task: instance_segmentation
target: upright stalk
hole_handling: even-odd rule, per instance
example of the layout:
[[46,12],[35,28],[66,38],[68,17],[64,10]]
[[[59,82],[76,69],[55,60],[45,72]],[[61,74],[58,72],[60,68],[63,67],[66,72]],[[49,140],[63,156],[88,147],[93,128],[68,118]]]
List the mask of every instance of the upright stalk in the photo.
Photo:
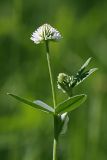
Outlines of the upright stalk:
[[[51,85],[52,93],[53,100],[54,110],[56,106],[56,100],[54,87],[52,73],[51,65],[50,60],[50,55],[49,46],[49,42],[48,41],[44,41],[46,42],[46,51],[48,66],[49,72]],[[57,141],[58,141],[57,137],[56,133],[57,135],[56,130],[56,124],[57,126],[56,120],[57,118],[54,114],[54,134],[53,149],[53,160],[57,160]]]
[[52,91],[53,103],[55,109],[56,106],[56,100],[54,86],[53,81],[52,72],[50,60],[50,54],[49,47],[49,43],[50,42],[46,41],[46,50],[47,54],[46,52],[47,58],[48,66],[50,78],[51,86]]
[[53,160],[56,160],[57,158],[57,152],[56,154],[57,150],[57,141],[54,137],[53,148]]

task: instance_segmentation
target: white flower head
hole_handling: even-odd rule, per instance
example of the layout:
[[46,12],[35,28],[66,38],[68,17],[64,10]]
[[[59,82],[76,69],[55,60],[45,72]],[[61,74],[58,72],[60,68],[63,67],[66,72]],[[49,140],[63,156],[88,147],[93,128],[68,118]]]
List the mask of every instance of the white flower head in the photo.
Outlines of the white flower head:
[[57,41],[61,39],[62,37],[60,33],[58,32],[60,31],[58,31],[50,25],[49,24],[45,24],[41,26],[34,32],[33,33],[30,39],[33,41],[34,41],[34,43],[38,44],[43,42],[46,41]]

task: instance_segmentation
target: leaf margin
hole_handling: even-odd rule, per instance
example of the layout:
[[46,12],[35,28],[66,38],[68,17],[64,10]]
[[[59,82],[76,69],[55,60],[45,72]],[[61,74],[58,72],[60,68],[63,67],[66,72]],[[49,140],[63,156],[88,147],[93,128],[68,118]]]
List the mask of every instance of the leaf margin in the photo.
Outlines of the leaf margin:
[[[55,110],[55,114],[57,114],[61,115],[66,112],[70,112],[74,110],[80,106],[84,101],[85,103],[86,98],[87,100],[87,95],[85,94],[79,94],[81,95],[76,95],[72,97],[71,97],[68,99],[64,101],[57,105],[56,109]],[[69,105],[67,106],[71,108],[67,109],[67,107],[64,107],[62,110],[63,104],[64,106],[67,102],[71,101],[72,102],[72,100],[78,98],[76,97],[81,97],[78,101],[82,100],[81,101],[80,104],[78,106],[74,107],[75,105],[75,103],[79,103],[77,102],[73,102],[73,104],[67,104]],[[73,107],[70,107],[72,105]],[[82,99],[81,100],[81,98],[82,98]]]
[[[40,100],[36,100],[39,101],[43,102],[41,103],[46,105],[45,106],[44,108],[43,105],[41,105],[34,103],[34,100],[33,102],[31,101],[16,95],[11,93],[8,93],[6,94],[16,99],[21,102],[34,108],[42,111],[47,113],[54,114],[54,108],[48,105]],[[47,107],[46,106],[48,106],[48,110]]]

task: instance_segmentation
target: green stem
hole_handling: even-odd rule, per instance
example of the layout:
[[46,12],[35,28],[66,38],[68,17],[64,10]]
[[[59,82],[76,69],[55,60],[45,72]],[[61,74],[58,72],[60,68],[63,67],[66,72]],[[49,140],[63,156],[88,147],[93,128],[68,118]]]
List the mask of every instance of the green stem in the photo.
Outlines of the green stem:
[[56,154],[57,150],[57,141],[54,137],[53,148],[53,160],[57,160],[57,152]]
[[[48,40],[47,42],[46,40],[46,50],[47,54],[45,55],[47,55],[47,59],[49,72],[51,85],[52,92],[53,102],[54,108],[56,108],[56,100],[54,87],[52,73],[50,59],[49,44]],[[57,117],[54,115],[54,135],[53,150],[53,160],[57,160],[57,142],[58,142],[56,130],[57,123],[56,120]]]
[[49,42],[47,40],[46,42],[46,46],[47,58],[48,66],[50,78],[51,85],[52,93],[53,101],[54,109],[56,106],[56,100],[54,87],[53,80],[51,67],[50,58],[49,46]]
[[54,115],[54,136],[53,149],[53,160],[57,160],[57,147],[59,134],[58,132],[58,128],[57,123],[58,125],[58,119],[59,119],[57,115]]

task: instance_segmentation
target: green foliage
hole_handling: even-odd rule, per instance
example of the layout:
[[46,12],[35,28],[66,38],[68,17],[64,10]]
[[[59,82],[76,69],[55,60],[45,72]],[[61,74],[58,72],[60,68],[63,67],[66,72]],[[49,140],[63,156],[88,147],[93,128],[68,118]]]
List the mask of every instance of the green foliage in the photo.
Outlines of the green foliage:
[[55,111],[57,114],[62,114],[66,112],[70,112],[77,108],[85,101],[87,96],[83,94],[82,95],[78,95],[71,97],[58,105]]
[[54,114],[54,113],[58,115],[62,114],[66,112],[70,112],[75,109],[79,107],[86,99],[87,96],[83,94],[82,95],[78,95],[71,97],[63,102],[59,104],[55,110],[54,112],[54,109],[45,103],[39,100],[37,100],[33,102],[32,102],[28,100],[18,96],[14,94],[8,93],[7,94],[13,97],[21,102],[22,102],[35,108],[45,112],[48,113]]
[[52,113],[54,113],[54,109],[43,102],[39,100],[37,100],[33,102],[32,102],[28,100],[13,94],[9,93],[6,93],[9,95],[13,97],[21,102],[22,102],[35,108],[45,112],[48,113],[54,114]]
[[68,128],[68,126],[69,118],[67,113],[64,113],[64,114],[56,116],[55,117],[55,123],[57,124],[56,127],[56,133],[55,131],[56,135],[56,138],[59,138],[59,136],[65,134]]
[[86,68],[90,62],[92,58],[91,57],[89,58],[88,59],[82,66],[78,72],[84,73],[83,72]]
[[[107,79],[107,0],[98,1],[96,0],[84,1],[76,0],[58,1],[54,0],[38,1],[33,0],[29,1],[16,0],[12,1],[6,0],[1,0],[0,3],[0,79],[0,154],[0,160],[43,160],[51,159],[52,152],[49,145],[52,145],[52,137],[51,133],[53,124],[52,117],[40,112],[36,112],[30,107],[24,107],[25,103],[19,103],[4,94],[5,92],[17,93],[17,95],[23,95],[26,97],[34,97],[34,99],[44,99],[44,102],[52,105],[52,98],[50,92],[49,77],[47,76],[48,72],[45,61],[46,57],[43,51],[43,46],[36,48],[29,38],[36,27],[45,22],[47,22],[57,27],[63,35],[63,39],[60,44],[51,44],[53,60],[54,74],[55,81],[59,71],[60,72],[64,72],[72,75],[84,61],[88,57],[93,57],[92,62],[92,68],[96,65],[99,69],[96,75],[94,75],[86,82],[82,85],[79,85],[75,90],[75,94],[83,92],[88,94],[88,99],[81,110],[77,110],[69,114],[70,121],[67,134],[66,136],[61,137],[60,143],[61,141],[62,150],[59,150],[59,159],[65,160],[106,160],[107,158],[107,100],[107,89],[106,85]],[[57,101],[59,103],[68,97],[64,94],[58,91],[57,96],[58,96]],[[47,152],[47,148],[49,148],[49,152]],[[62,152],[64,153],[62,158]]]
[[97,68],[93,68],[89,70],[84,71],[86,70],[84,69],[86,69],[88,65],[91,60],[91,58],[89,58],[83,65],[76,74],[75,76],[72,76],[72,85],[70,86],[74,87],[78,85],[91,75],[93,73],[97,70],[99,69]]
[[68,128],[69,117],[67,112],[61,115],[60,116],[61,123],[60,124],[60,134],[65,134]]
[[69,97],[70,96],[71,98],[73,88],[76,86],[77,86],[87,78],[93,73],[97,70],[97,68],[93,68],[89,70],[84,71],[86,70],[84,69],[86,69],[88,65],[91,60],[91,58],[89,58],[82,66],[76,74],[77,75],[74,75],[70,76],[64,73],[60,73],[58,76],[58,80],[57,81],[58,85],[58,89],[61,89],[62,91],[67,93]]

